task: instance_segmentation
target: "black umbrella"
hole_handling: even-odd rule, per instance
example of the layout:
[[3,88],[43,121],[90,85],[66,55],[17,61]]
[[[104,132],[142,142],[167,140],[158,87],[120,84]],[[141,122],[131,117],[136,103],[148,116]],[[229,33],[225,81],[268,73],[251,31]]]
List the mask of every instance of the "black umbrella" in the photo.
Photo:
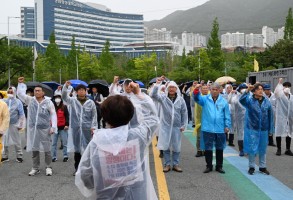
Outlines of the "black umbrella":
[[[152,81],[149,82],[149,86],[150,85],[154,83],[156,83],[157,79],[161,77],[156,77],[150,80]],[[171,80],[165,77],[165,80],[164,79],[163,84],[167,82],[165,81],[170,81]]]
[[45,94],[45,96],[52,97],[53,97],[54,92],[53,91],[49,86],[42,83],[36,82],[26,82],[27,88],[28,89],[33,89],[37,86],[41,86],[42,87]]
[[94,80],[89,83],[88,87],[90,88],[89,92],[92,93],[92,88],[95,87],[97,88],[99,93],[103,95],[105,97],[107,97],[109,94],[109,90],[108,83],[104,80],[96,79],[98,80]]
[[194,81],[190,81],[188,82],[187,82],[180,84],[179,88],[181,92],[184,86],[185,84],[186,86],[185,91],[192,86]]

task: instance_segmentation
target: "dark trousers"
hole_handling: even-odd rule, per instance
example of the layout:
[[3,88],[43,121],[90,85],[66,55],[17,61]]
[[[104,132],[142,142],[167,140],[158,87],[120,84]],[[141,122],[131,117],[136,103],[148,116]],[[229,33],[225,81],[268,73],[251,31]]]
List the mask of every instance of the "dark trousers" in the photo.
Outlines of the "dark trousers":
[[[216,169],[222,168],[223,166],[223,150],[216,150]],[[207,166],[207,167],[212,169],[213,167],[212,163],[213,159],[213,151],[211,150],[206,150],[205,153],[205,158]]]
[[75,160],[74,166],[76,171],[77,171],[81,158],[81,153],[77,152],[74,152],[74,162]]
[[[291,143],[291,139],[288,135],[286,138],[286,150],[290,150]],[[279,149],[281,149],[281,142],[282,138],[280,137],[276,137],[277,147]]]

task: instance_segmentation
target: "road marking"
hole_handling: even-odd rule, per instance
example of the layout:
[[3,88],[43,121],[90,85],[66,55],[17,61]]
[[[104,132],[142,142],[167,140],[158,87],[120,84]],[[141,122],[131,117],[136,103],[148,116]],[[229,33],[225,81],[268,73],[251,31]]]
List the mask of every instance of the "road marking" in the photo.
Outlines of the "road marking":
[[[293,194],[293,190],[289,188],[281,182],[272,176],[263,175],[256,171],[255,175],[252,176],[247,174],[248,166],[248,159],[244,157],[235,156],[239,153],[228,145],[224,151],[224,167],[228,173],[221,175],[229,184],[239,199],[254,199],[256,200],[273,199],[280,200],[278,199],[287,200],[292,199]],[[193,136],[191,131],[184,132],[185,137],[189,140],[194,147],[196,147],[196,137]]]
[[170,200],[170,196],[168,190],[167,184],[164,172],[163,171],[163,167],[161,159],[159,157],[159,151],[156,147],[157,141],[155,137],[154,138],[152,142],[152,145],[154,160],[156,176],[158,192],[158,198],[161,200]]

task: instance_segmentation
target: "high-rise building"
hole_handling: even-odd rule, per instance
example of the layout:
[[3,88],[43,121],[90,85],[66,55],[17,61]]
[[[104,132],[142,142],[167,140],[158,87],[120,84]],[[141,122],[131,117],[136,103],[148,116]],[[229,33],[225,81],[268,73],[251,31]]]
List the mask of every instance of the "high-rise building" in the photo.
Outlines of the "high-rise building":
[[32,7],[21,7],[21,37],[28,38],[35,38],[35,17],[34,8]]
[[251,47],[255,47],[262,48],[263,46],[263,38],[264,38],[262,34],[257,34],[249,33],[251,34],[246,34],[246,47],[253,48]]
[[226,33],[221,35],[221,47],[224,48],[229,48],[233,47],[232,42],[232,34],[228,32]]
[[128,43],[139,42],[144,42],[144,32],[143,15],[133,14],[125,14],[112,12],[106,7],[102,5],[91,3],[83,3],[72,0],[35,0],[36,33],[38,42],[47,41],[51,33],[54,32],[56,37],[56,43],[60,45],[66,45],[70,44],[73,36],[75,36],[76,43],[87,49],[101,49],[107,40],[109,40],[112,48],[118,48]]
[[156,29],[149,30],[146,26],[144,29],[145,33],[145,41],[156,41],[171,42],[172,40],[172,35],[171,37],[172,31],[168,31],[166,28]]
[[232,46],[235,47],[244,47],[246,45],[244,39],[245,41],[245,34],[243,33],[235,32],[237,33],[232,33]]
[[263,45],[265,48],[267,45],[272,46],[276,43],[278,35],[277,34],[273,29],[274,28],[267,27],[269,26],[264,26],[262,29],[262,35],[264,36]]
[[278,34],[277,39],[279,40],[280,39],[284,39],[284,33],[285,27],[281,27],[283,28],[279,28],[278,31],[277,36]]
[[189,47],[202,47],[206,46],[206,37],[199,34],[189,33],[185,31],[182,34],[182,46]]

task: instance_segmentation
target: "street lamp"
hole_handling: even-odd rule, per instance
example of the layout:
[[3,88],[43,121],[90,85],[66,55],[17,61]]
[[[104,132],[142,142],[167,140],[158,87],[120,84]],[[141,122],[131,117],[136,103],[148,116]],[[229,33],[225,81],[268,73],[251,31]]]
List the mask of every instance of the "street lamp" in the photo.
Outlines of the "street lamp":
[[[10,19],[16,19],[21,17],[16,17],[8,16],[8,34],[7,38],[8,42],[8,49],[9,50],[10,43],[10,37],[9,39],[10,35]],[[11,82],[10,78],[11,74],[10,67],[10,63],[8,60],[8,85],[10,88]],[[10,52],[8,51],[8,53]]]
[[[199,77],[198,75],[199,79],[199,83],[201,81],[200,78],[200,48],[199,49],[199,56],[198,60],[199,64]],[[202,47],[203,47],[203,44],[201,42],[200,47]]]

